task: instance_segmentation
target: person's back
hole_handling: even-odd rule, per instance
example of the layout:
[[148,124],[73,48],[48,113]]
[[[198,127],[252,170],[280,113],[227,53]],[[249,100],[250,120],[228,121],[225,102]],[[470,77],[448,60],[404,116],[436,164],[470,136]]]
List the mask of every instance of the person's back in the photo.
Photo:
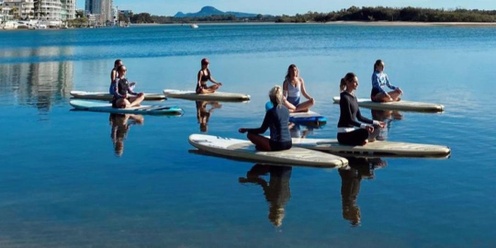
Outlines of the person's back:
[[115,92],[116,87],[116,83],[118,79],[120,76],[118,72],[118,68],[123,65],[121,60],[120,59],[116,59],[118,60],[115,60],[113,69],[111,71],[110,76],[110,80],[109,93],[113,95]]
[[289,126],[289,110],[285,106],[279,105],[267,111],[266,115],[267,114],[270,121],[268,123],[270,131],[270,140],[277,142],[284,142],[291,141],[291,138],[288,126]]

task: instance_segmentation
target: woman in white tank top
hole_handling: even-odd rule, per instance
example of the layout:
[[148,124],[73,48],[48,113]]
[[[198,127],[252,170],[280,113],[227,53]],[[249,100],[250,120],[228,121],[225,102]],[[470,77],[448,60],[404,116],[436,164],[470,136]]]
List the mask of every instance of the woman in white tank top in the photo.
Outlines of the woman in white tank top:
[[[283,86],[283,94],[285,99],[284,103],[287,108],[292,112],[306,112],[315,104],[315,100],[306,92],[306,90],[303,78],[299,77],[298,69],[295,64],[291,64],[288,68],[287,74],[284,81]],[[300,102],[300,98],[302,94],[308,100],[304,102]]]

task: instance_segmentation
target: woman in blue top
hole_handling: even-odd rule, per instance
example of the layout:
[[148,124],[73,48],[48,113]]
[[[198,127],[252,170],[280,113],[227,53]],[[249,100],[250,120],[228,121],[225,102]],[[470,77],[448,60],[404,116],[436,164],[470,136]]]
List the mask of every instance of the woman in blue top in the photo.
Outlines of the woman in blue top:
[[[385,66],[383,61],[379,59],[375,62],[374,67],[374,72],[372,75],[372,81],[371,100],[375,102],[387,102],[400,101],[400,97],[403,93],[401,89],[391,84],[387,75],[384,71]],[[393,91],[386,92],[386,85],[390,89]]]
[[[315,103],[314,99],[307,93],[305,86],[304,80],[299,75],[299,71],[295,64],[291,64],[288,69],[285,79],[283,83],[283,94],[285,98],[284,105],[288,108],[290,112],[307,112]],[[300,99],[301,95],[308,99],[307,101],[303,102],[302,103]]]
[[[269,93],[269,98],[273,105],[273,107],[266,112],[262,125],[258,128],[240,128],[238,132],[243,133],[248,132],[247,136],[250,141],[255,144],[257,150],[266,151],[277,151],[290,149],[292,146],[292,142],[288,126],[289,124],[289,111],[283,104],[283,98],[281,86],[274,86]],[[270,139],[260,135],[270,128]]]
[[341,91],[340,98],[340,115],[338,123],[338,128],[337,139],[340,144],[355,146],[360,145],[364,145],[369,141],[374,141],[376,138],[368,135],[373,133],[375,127],[379,127],[383,128],[385,126],[384,122],[369,119],[361,115],[356,96],[354,93],[358,86],[358,79],[355,74],[350,72],[345,75],[345,77],[341,79],[340,86]]

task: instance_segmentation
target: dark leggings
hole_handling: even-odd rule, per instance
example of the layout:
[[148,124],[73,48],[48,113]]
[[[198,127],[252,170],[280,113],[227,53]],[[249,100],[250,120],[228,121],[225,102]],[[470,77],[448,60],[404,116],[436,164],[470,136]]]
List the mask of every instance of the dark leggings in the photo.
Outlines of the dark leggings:
[[291,141],[283,142],[275,142],[271,140],[269,142],[271,149],[271,151],[278,151],[290,149],[292,147],[292,143]]
[[368,131],[365,129],[360,128],[353,131],[352,132],[340,133],[337,134],[337,139],[340,144],[346,145],[355,146],[359,145],[360,146],[364,144],[365,140],[367,140],[369,135]]

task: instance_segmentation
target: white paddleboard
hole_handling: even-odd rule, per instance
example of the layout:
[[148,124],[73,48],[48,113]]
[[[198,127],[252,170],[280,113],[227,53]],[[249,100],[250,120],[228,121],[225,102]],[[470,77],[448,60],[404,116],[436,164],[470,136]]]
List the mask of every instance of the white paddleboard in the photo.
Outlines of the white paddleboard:
[[337,139],[325,139],[303,138],[293,138],[293,146],[328,152],[339,155],[371,156],[387,157],[385,156],[396,157],[448,157],[451,151],[449,147],[440,145],[414,143],[387,141],[378,141],[370,142],[363,146],[350,146],[339,144]]
[[348,163],[347,159],[327,153],[296,147],[294,147],[288,150],[267,152],[256,150],[254,144],[247,140],[236,139],[202,134],[193,134],[189,136],[189,143],[198,149],[204,151],[214,154],[226,157],[253,161],[267,163],[299,165],[314,167],[339,168],[347,165]]
[[[395,102],[374,102],[369,99],[363,98],[359,98],[357,99],[359,107],[364,107],[368,108],[384,110],[399,110],[408,111],[431,112],[441,112],[444,110],[444,106],[440,104],[417,102],[403,100]],[[333,97],[333,102],[339,104],[340,98],[339,96]]]
[[113,108],[110,103],[101,102],[84,100],[70,100],[70,105],[79,110],[84,110],[98,112],[116,113],[129,114],[154,115],[182,115],[183,111],[181,108],[175,106],[153,105],[142,105],[138,107],[126,108]]
[[191,100],[208,101],[246,101],[250,100],[250,96],[245,94],[236,93],[222,92],[216,92],[208,94],[198,94],[194,91],[177,90],[171,89],[164,89],[163,92],[165,97]]
[[[73,98],[80,99],[102,100],[112,100],[113,96],[107,92],[98,92],[78,91],[71,91],[70,93]],[[145,100],[151,100],[149,101],[158,100],[166,100],[166,98],[164,94],[158,93],[144,93],[145,95]]]

